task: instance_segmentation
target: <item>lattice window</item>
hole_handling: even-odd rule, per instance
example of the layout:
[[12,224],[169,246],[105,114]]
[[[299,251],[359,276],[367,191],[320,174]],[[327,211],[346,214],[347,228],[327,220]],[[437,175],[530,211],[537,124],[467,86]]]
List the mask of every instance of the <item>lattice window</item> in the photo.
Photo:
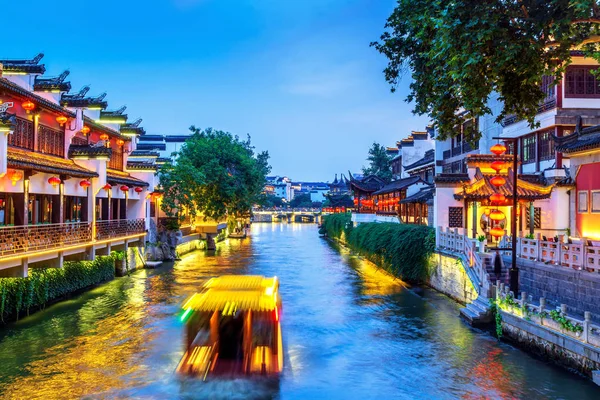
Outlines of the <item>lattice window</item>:
[[[541,229],[541,208],[539,207],[534,207],[534,228],[537,229]],[[526,228],[527,230],[530,226],[530,211],[528,208],[525,213],[525,220]]]
[[16,124],[14,132],[8,136],[8,144],[13,146],[31,150],[33,150],[34,146],[34,136],[33,123],[28,120],[20,118],[16,118]]
[[553,159],[555,156],[554,146],[554,142],[551,135],[553,131],[547,131],[539,134],[539,152],[540,160],[546,160]]
[[590,73],[596,68],[592,66],[571,66],[567,68],[565,76],[565,97],[569,98],[600,98],[600,88],[598,84],[598,81],[595,76]]
[[123,170],[123,153],[121,148],[117,148],[113,148],[109,163],[109,168],[117,170]]
[[72,138],[71,143],[75,145],[87,145],[88,143],[88,142],[87,138],[78,136],[76,136]]
[[530,135],[532,136],[525,137],[522,142],[523,150],[522,158],[524,163],[535,162],[536,156],[536,139],[535,135]]
[[556,86],[557,85],[553,84],[554,78],[554,77],[549,75],[543,75],[542,78],[541,90],[546,94],[546,99],[545,97],[544,103],[551,100],[555,98],[555,92]]
[[38,125],[38,134],[37,151],[42,153],[55,155],[57,156],[64,157],[64,133],[60,131],[52,129],[43,125]]
[[462,228],[463,226],[463,207],[449,207],[449,227],[452,228]]

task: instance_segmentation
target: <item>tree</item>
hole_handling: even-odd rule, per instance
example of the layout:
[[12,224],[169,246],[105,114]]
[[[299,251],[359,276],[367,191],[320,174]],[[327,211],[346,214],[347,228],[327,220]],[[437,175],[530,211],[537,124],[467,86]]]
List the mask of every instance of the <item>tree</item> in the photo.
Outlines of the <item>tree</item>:
[[310,194],[301,194],[297,196],[296,196],[291,200],[290,205],[293,208],[309,208],[313,206],[313,203],[311,199]]
[[[535,1],[513,0],[398,0],[396,8],[388,19],[379,41],[370,44],[389,59],[384,75],[394,91],[402,75],[410,70],[413,80],[406,100],[414,103],[414,113],[421,115],[427,114],[433,119],[442,139],[460,133],[456,128],[464,119],[479,117],[491,112],[486,102],[494,90],[505,105],[496,122],[511,114],[520,119],[526,119],[533,128],[538,107],[547,94],[540,89],[544,74],[558,80],[571,60],[571,50],[580,46],[587,56],[600,60],[598,41],[600,8],[598,0],[555,0]],[[472,143],[481,135],[475,126],[466,135]]]
[[282,207],[284,204],[283,198],[278,197],[274,195],[266,195],[257,203],[260,204],[266,208]]
[[268,151],[255,154],[249,136],[245,142],[229,133],[209,128],[204,131],[193,126],[189,129],[194,133],[183,145],[181,149],[176,155],[176,163],[166,163],[158,173],[160,184],[164,192],[161,208],[170,217],[180,215],[179,210],[186,209],[192,217],[202,213],[206,219],[221,220],[226,217],[233,219],[246,215],[254,204],[260,200],[265,181],[265,177],[270,171]]
[[378,143],[374,142],[369,150],[367,160],[371,164],[367,167],[363,167],[363,175],[375,175],[381,178],[388,183],[392,179],[391,158],[388,154],[385,147]]

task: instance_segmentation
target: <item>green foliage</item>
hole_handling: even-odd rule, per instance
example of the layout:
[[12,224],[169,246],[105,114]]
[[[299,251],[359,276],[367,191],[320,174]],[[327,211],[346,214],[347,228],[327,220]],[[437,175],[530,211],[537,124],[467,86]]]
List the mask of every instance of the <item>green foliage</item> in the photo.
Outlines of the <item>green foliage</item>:
[[[313,207],[313,203],[311,199],[310,194],[300,194],[302,195],[295,196],[290,202],[290,206],[293,208],[308,208]],[[320,207],[320,202],[319,205]]]
[[525,235],[525,238],[528,239],[534,239],[535,237],[536,236],[532,233]]
[[369,163],[369,167],[363,167],[363,173],[365,176],[370,175],[375,175],[387,182],[391,181],[392,178],[391,159],[384,146],[374,142],[369,150],[367,160]]
[[227,216],[235,218],[245,215],[251,210],[252,205],[259,203],[265,182],[265,177],[270,171],[268,151],[255,154],[249,138],[243,141],[229,133],[211,129],[202,130],[192,126],[193,135],[183,144],[181,149],[177,154],[176,164],[164,164],[158,174],[164,193],[161,208],[168,216],[175,217],[179,210],[185,208],[192,217],[202,213],[206,219],[221,220]]
[[497,338],[499,339],[501,338],[503,334],[502,329],[502,317],[495,299],[489,299],[490,307],[490,309],[495,320],[495,330]]
[[480,242],[484,242],[486,239],[485,235],[479,235],[477,238],[478,241]]
[[[393,91],[404,73],[410,72],[412,81],[407,101],[414,102],[414,112],[419,115],[428,114],[438,126],[440,139],[460,134],[461,130],[456,128],[465,118],[476,118],[491,112],[487,104],[491,94],[496,92],[503,103],[503,110],[497,117],[498,122],[508,115],[514,114],[520,119],[526,119],[533,126],[538,107],[547,95],[540,89],[543,75],[554,76],[557,80],[571,61],[570,50],[598,34],[599,0],[548,0],[544,1],[466,0],[447,1],[441,0],[397,0],[396,8],[388,19],[379,41],[371,44],[388,59],[388,65],[384,72],[385,78],[392,86]],[[582,46],[587,56],[600,59],[599,45],[596,41]],[[465,133],[471,144],[481,135],[474,125]]]
[[333,214],[325,217],[322,226],[323,231],[329,237],[343,240],[355,252],[381,267],[388,272],[405,280],[417,282],[426,280],[429,275],[429,259],[435,248],[435,230],[426,226],[391,223],[366,223],[353,227],[351,221],[351,216],[347,214]]
[[577,323],[573,324],[571,320],[570,320],[563,314],[558,310],[551,310],[549,313],[550,318],[561,325],[562,329],[573,332],[577,333],[578,332],[583,332],[583,326]]
[[65,262],[63,268],[31,269],[28,278],[0,278],[0,321],[4,322],[13,318],[17,320],[24,310],[28,315],[31,308],[43,308],[48,302],[77,291],[108,280],[114,278],[114,256],[101,256],[92,261]]
[[282,207],[285,205],[283,199],[274,195],[264,195],[259,199],[258,204],[261,204],[263,207],[268,208]]

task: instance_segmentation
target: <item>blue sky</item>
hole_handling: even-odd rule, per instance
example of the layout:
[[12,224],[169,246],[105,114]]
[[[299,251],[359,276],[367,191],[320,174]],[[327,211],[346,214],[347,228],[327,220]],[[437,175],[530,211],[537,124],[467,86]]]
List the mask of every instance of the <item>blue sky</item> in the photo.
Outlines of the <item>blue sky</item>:
[[273,174],[289,176],[296,180],[331,180],[336,172],[360,170],[373,140],[390,146],[413,130],[423,130],[428,118],[413,116],[404,100],[410,78],[404,78],[398,92],[391,94],[381,72],[386,60],[368,45],[377,39],[394,5],[394,0],[119,0],[88,1],[74,0],[54,1],[28,0],[26,13],[23,2],[6,2],[2,7],[4,15],[27,16],[26,20],[19,18],[5,18],[2,25],[5,35],[0,58],[32,57],[44,51],[48,77],[70,68],[73,91],[89,83],[92,95],[106,91],[111,109],[126,105],[131,120],[141,116],[148,134],[185,134],[191,125],[221,129],[244,136],[249,132],[257,149],[270,151]]

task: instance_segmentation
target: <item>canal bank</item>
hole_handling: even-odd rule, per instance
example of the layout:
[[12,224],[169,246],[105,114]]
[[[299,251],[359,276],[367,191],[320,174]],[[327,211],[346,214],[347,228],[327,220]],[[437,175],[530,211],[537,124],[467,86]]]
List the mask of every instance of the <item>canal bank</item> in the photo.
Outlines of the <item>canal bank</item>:
[[[261,398],[272,396],[287,399],[407,398],[413,399],[496,398],[563,398],[596,399],[600,392],[591,382],[531,357],[519,350],[465,324],[456,317],[460,305],[431,289],[408,290],[400,285],[390,284],[364,271],[364,264],[360,259],[320,238],[314,225],[288,224],[254,224],[250,238],[220,242],[215,252],[191,252],[171,266],[135,271],[129,276],[112,281],[68,301],[57,304],[0,332],[0,397],[9,398],[77,398],[82,396],[112,398]],[[179,313],[181,303],[208,278],[225,274],[259,274],[280,277],[283,306],[282,320],[287,364],[278,389],[268,393],[247,381],[199,383],[191,381],[181,382],[172,374],[183,352],[183,339]]]

